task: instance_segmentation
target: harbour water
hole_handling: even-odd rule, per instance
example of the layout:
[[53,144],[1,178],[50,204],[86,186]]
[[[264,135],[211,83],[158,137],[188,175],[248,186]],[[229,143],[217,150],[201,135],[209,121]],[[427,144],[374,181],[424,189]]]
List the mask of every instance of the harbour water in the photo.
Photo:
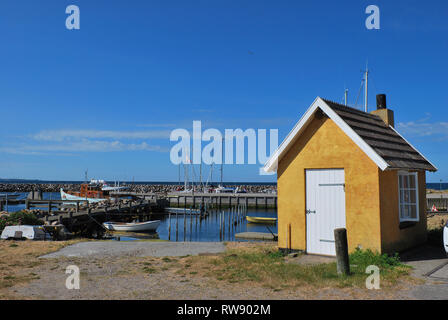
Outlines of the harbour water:
[[[256,232],[277,233],[277,224],[260,224],[248,223],[245,218],[241,219],[236,223],[233,222],[229,223],[229,209],[211,210],[206,218],[201,219],[196,215],[191,215],[175,214],[159,216],[156,218],[162,221],[157,230],[157,235],[131,233],[123,233],[119,235],[121,240],[126,240],[156,238],[163,240],[178,241],[235,241],[235,234],[243,232]],[[277,213],[276,209],[260,209],[248,208],[247,215],[261,217],[277,217]],[[43,193],[43,199],[48,200],[60,200],[60,193],[54,192]],[[24,209],[24,205],[10,205],[4,209],[12,212]],[[20,193],[19,199],[25,199],[29,193]],[[220,221],[223,214],[225,222],[223,229]]]

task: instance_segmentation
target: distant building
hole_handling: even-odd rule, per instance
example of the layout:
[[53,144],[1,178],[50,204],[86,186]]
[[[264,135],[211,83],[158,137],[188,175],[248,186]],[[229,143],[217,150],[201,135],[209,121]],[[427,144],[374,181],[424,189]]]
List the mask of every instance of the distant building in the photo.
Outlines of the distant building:
[[394,112],[386,107],[385,95],[377,95],[377,110],[368,113],[318,97],[295,126],[265,166],[267,172],[277,171],[278,181],[278,246],[282,249],[302,250],[312,254],[335,255],[334,229],[340,227],[347,228],[349,252],[356,248],[369,249],[382,253],[397,252],[417,245],[426,241],[426,189],[425,175],[426,171],[437,171],[436,167],[404,139],[394,128]]

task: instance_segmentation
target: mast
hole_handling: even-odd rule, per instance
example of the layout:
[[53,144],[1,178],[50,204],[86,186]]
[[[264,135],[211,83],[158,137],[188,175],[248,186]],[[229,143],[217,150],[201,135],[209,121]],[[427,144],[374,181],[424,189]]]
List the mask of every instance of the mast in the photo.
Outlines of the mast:
[[366,64],[365,77],[365,112],[368,112],[368,76],[369,72],[368,68],[368,64]]
[[220,173],[221,177],[220,178],[221,182],[221,186],[223,186],[223,164],[224,160],[223,162],[224,152],[224,139],[222,139],[222,155],[221,164]]
[[347,107],[348,93],[348,89],[345,89],[344,96],[344,103]]
[[199,187],[202,193],[202,162],[201,160],[200,167],[200,172],[199,183]]
[[185,162],[184,165],[184,191],[187,191],[188,183],[188,173],[187,168]]

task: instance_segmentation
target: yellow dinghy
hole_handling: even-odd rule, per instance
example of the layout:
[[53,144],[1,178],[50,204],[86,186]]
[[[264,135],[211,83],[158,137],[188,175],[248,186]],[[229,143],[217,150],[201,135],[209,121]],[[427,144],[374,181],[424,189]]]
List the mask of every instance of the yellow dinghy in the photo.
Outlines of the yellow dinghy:
[[270,224],[274,224],[277,222],[277,218],[259,217],[246,216],[247,221],[251,223],[259,223]]

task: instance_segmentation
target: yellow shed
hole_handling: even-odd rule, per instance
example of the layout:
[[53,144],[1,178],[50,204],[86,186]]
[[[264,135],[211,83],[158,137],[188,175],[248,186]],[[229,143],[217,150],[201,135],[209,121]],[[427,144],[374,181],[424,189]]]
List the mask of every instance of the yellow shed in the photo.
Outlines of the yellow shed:
[[425,177],[426,171],[437,171],[436,167],[421,154],[394,129],[393,111],[387,108],[385,95],[377,95],[377,110],[368,113],[318,97],[298,122],[266,164],[264,170],[270,172],[277,171],[278,201],[278,248],[302,251],[312,254],[335,255],[334,229],[342,227],[347,229],[349,253],[357,248],[368,249],[382,253],[398,252],[417,245],[426,241],[426,187]]

